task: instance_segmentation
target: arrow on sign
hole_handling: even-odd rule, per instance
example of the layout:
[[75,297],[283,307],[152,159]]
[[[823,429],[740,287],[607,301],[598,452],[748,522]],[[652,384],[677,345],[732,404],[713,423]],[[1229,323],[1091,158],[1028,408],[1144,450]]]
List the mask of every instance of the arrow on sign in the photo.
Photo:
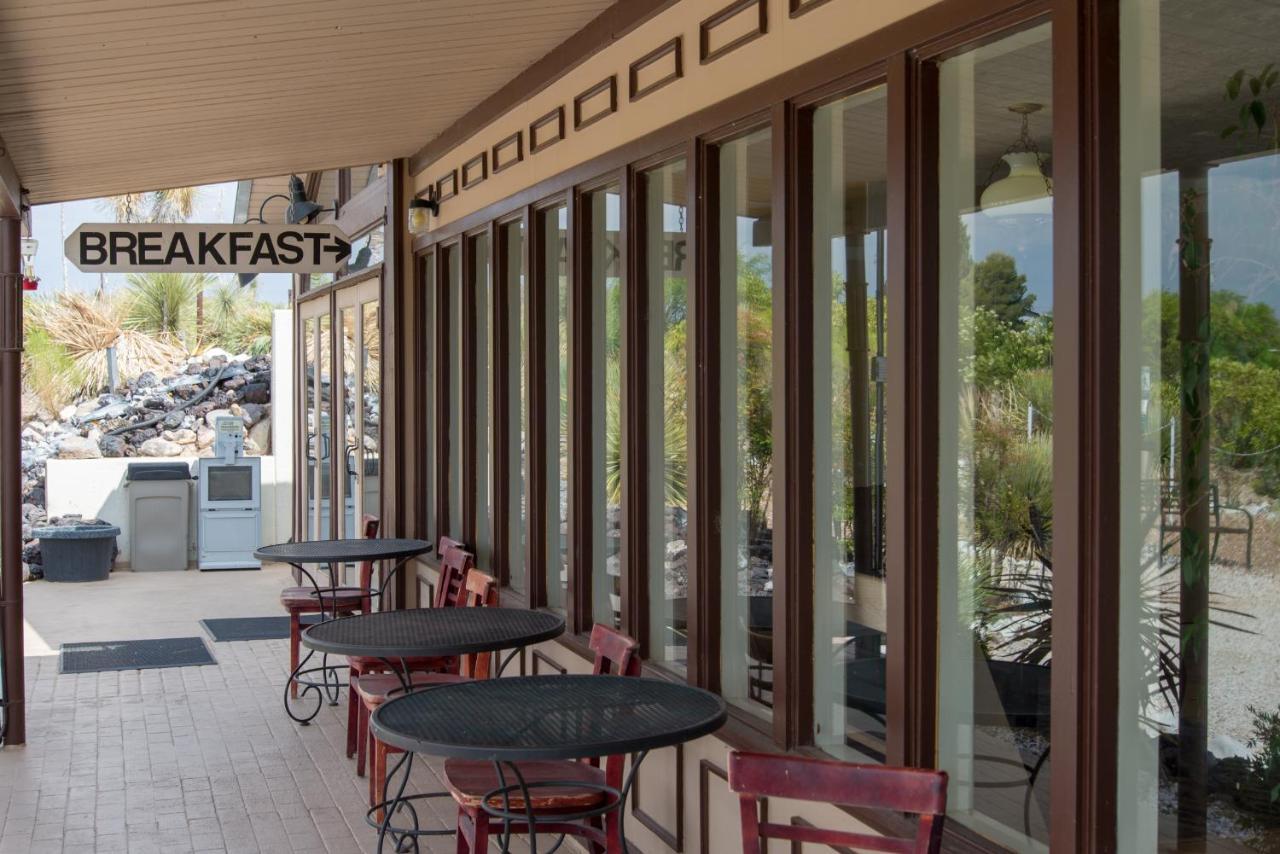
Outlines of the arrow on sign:
[[64,248],[68,259],[84,272],[320,273],[337,272],[352,252],[349,240],[335,225],[239,224],[119,224],[83,224],[67,238]]

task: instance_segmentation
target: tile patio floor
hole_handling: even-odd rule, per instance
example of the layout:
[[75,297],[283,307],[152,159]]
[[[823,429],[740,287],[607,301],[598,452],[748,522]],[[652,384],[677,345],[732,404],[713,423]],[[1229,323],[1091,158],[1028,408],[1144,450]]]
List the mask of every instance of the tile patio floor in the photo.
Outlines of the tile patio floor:
[[[218,665],[157,670],[59,675],[56,648],[64,641],[116,640],[163,636],[206,636],[196,622],[203,617],[279,615],[275,594],[289,581],[284,569],[270,568],[258,573],[115,573],[109,582],[78,585],[26,584],[28,621],[28,745],[0,750],[0,852],[356,852],[376,850],[376,834],[363,823],[367,782],[354,776],[354,762],[345,758],[345,705],[324,708],[312,726],[300,727],[287,717],[280,703],[287,672],[287,640],[209,643]],[[424,763],[418,762],[413,788],[425,792],[440,786]],[[444,838],[421,850],[454,851],[453,840]]]

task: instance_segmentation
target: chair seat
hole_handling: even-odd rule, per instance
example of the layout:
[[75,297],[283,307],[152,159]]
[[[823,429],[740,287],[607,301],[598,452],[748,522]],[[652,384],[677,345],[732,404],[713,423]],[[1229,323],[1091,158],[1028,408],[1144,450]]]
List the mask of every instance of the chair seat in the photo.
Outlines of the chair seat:
[[[538,787],[530,791],[534,811],[574,810],[597,806],[604,802],[606,795],[602,790],[575,787],[573,783],[600,785],[606,783],[603,769],[579,762],[563,760],[517,762],[526,783],[549,782],[564,782],[571,785],[551,787]],[[449,759],[444,764],[444,782],[457,804],[465,808],[479,808],[484,796],[502,785],[492,763],[484,761]],[[524,800],[518,788],[509,794],[509,807],[514,810],[525,810]],[[503,808],[503,799],[499,796],[488,800],[491,807]],[[515,783],[514,775],[508,774],[507,784]]]
[[[449,672],[457,669],[457,659],[453,658],[431,657],[414,657],[403,659],[395,659],[393,663],[395,669],[400,669],[401,664],[411,672]],[[358,673],[371,673],[384,672],[393,668],[384,658],[360,656],[349,656],[348,661],[349,666]]]
[[[394,674],[376,673],[358,676],[354,680],[355,690],[366,705],[371,708],[379,706],[390,696],[395,696],[403,693],[401,679]],[[419,673],[410,673],[412,686],[416,688],[470,681],[469,677],[448,673]]]
[[358,588],[340,588],[332,592],[322,588],[319,597],[315,588],[308,586],[287,587],[281,591],[280,600],[282,606],[291,611],[321,610],[321,601],[326,609],[360,607],[367,594]]

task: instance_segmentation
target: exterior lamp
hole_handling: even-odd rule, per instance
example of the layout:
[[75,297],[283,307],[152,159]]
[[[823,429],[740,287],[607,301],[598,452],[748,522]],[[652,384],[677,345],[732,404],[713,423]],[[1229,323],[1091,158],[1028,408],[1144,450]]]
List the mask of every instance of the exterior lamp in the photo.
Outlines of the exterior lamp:
[[[286,212],[286,221],[290,224],[298,224],[321,212],[335,212],[331,209],[325,209],[320,205],[307,199],[304,182],[296,174],[289,177],[289,196],[277,192],[268,196],[261,202],[257,217],[248,217],[244,222],[265,224],[264,214],[267,203],[275,199],[286,199],[290,202]],[[240,288],[247,287],[258,277],[256,272],[236,274]]]
[[416,237],[427,233],[429,225],[429,216],[433,214],[439,216],[439,202],[429,195],[427,198],[415,198],[410,201],[408,211],[408,232]]
[[289,181],[289,198],[290,202],[287,214],[287,221],[291,224],[297,224],[305,221],[317,213],[324,211],[323,206],[307,199],[304,182],[296,175],[291,175]]
[[[1029,133],[1029,117],[1042,109],[1043,105],[1036,103],[1018,103],[1008,106],[1010,111],[1021,116],[1021,131],[1019,137],[1005,152],[993,167],[987,185],[980,198],[980,206],[983,212],[993,216],[1021,214],[1049,215],[1052,211],[1053,180],[1044,173],[1044,160]],[[1000,161],[1009,167],[1009,174],[998,180],[991,180]]]

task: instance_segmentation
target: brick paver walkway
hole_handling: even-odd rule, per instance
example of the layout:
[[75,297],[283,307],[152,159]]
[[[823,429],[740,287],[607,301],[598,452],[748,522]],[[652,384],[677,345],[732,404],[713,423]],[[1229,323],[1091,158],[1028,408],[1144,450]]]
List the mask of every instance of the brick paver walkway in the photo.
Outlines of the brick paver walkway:
[[[285,640],[212,644],[217,666],[90,674],[59,675],[56,657],[28,658],[28,746],[0,750],[0,854],[58,852],[355,852],[376,850],[376,834],[363,824],[367,781],[355,777],[353,761],[345,758],[345,704],[323,710],[312,726],[300,727],[287,717],[281,705],[287,658]],[[418,791],[438,790],[440,784],[420,761],[412,787]],[[422,845],[422,851],[454,851],[452,839]],[[443,802],[436,818],[453,817]]]

